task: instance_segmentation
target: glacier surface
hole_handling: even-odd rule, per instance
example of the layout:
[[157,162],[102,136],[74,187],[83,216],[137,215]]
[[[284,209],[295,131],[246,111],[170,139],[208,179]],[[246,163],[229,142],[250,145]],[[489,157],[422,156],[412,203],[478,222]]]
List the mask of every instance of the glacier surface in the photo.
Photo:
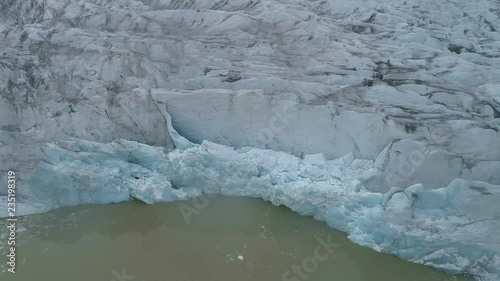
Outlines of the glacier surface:
[[[500,280],[500,11],[497,0],[448,0],[308,1],[286,0],[214,0],[198,1],[176,0],[7,0],[0,3],[0,157],[3,164],[0,182],[6,182],[6,170],[16,171],[19,216],[77,204],[121,202],[134,198],[149,204],[192,198],[204,192],[257,197],[285,206],[347,232],[354,242],[413,261],[457,273],[467,273],[483,281]],[[7,209],[6,185],[0,185],[0,209]]]

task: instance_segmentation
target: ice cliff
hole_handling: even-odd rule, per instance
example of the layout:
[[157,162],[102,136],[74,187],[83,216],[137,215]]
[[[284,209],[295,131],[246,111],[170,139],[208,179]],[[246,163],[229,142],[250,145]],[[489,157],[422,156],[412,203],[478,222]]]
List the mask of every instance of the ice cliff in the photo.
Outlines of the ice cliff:
[[[257,197],[289,207],[302,214],[309,215],[347,233],[357,243],[413,261],[453,272],[475,275],[479,281],[500,279],[500,8],[495,0],[415,1],[349,1],[237,0],[231,1],[107,0],[8,0],[0,3],[0,158],[3,165],[0,180],[5,183],[8,169],[17,171],[19,214],[28,214],[76,204],[117,202],[135,199],[150,203],[187,199],[205,192]],[[0,186],[0,209],[5,209],[7,184]]]

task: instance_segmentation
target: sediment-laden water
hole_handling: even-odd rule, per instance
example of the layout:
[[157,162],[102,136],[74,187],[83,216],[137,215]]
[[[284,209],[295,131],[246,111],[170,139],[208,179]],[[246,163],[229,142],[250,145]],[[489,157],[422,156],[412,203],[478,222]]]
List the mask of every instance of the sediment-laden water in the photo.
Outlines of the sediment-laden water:
[[[346,235],[308,217],[303,217],[284,207],[278,207],[258,199],[219,196],[206,200],[190,201],[151,205],[134,202],[106,205],[93,205],[59,209],[43,214],[19,218],[16,251],[17,261],[15,274],[9,273],[5,261],[1,265],[0,281],[9,281],[217,281],[253,280],[268,281],[346,281],[458,281],[473,280],[468,277],[454,276],[423,266],[406,262],[395,257],[353,244],[347,239]],[[1,246],[2,260],[6,260],[6,220],[1,219]]]

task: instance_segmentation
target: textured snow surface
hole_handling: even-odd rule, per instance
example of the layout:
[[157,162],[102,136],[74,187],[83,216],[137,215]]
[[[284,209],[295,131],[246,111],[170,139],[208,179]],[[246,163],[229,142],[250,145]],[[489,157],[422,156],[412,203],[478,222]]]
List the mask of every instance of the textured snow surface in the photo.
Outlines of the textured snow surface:
[[[0,180],[6,182],[6,170],[15,170],[18,182],[18,214],[27,214],[84,203],[108,203],[136,199],[149,203],[186,199],[207,192],[257,197],[287,206],[300,213],[310,215],[348,233],[354,242],[404,258],[457,273],[469,273],[483,280],[499,280],[500,264],[500,10],[498,0],[406,0],[349,1],[239,0],[79,0],[5,0],[0,3],[0,161],[4,164]],[[0,186],[0,208],[6,208],[6,184]]]

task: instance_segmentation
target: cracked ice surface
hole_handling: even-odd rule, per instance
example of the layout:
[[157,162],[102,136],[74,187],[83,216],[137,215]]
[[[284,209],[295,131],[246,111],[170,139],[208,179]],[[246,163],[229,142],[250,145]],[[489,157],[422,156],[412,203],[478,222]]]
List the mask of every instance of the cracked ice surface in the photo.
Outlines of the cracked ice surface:
[[[294,155],[322,153],[330,160],[351,152],[358,158],[375,159],[394,140],[415,140],[414,147],[425,152],[435,165],[432,169],[419,169],[396,181],[398,185],[424,184],[442,187],[457,177],[500,184],[500,24],[498,2],[493,0],[421,1],[353,1],[233,0],[229,1],[135,0],[105,1],[36,0],[32,1],[11,0],[2,2],[0,12],[0,31],[4,39],[0,41],[0,130],[20,133],[41,142],[75,138],[103,142],[122,138],[152,145],[173,147],[166,128],[164,115],[155,102],[162,101],[179,133],[196,144],[206,140],[235,147],[249,146],[287,152]],[[262,130],[270,127],[277,108],[287,108],[286,126],[263,137]],[[368,189],[388,191],[387,183],[376,177],[364,182]],[[394,156],[400,151],[391,147],[387,153]],[[135,98],[151,92],[154,98]],[[442,177],[423,177],[431,172]]]
[[[76,204],[117,202],[134,198],[149,203],[187,199],[204,191],[262,198],[312,216],[348,233],[353,241],[409,260],[456,272],[469,273],[485,280],[498,280],[499,258],[500,110],[500,12],[498,1],[434,0],[326,1],[263,0],[199,1],[167,0],[7,0],[0,2],[0,161],[17,172],[19,213],[28,214]],[[0,203],[5,208],[5,185],[0,186]],[[6,172],[0,173],[0,182],[5,182]]]

